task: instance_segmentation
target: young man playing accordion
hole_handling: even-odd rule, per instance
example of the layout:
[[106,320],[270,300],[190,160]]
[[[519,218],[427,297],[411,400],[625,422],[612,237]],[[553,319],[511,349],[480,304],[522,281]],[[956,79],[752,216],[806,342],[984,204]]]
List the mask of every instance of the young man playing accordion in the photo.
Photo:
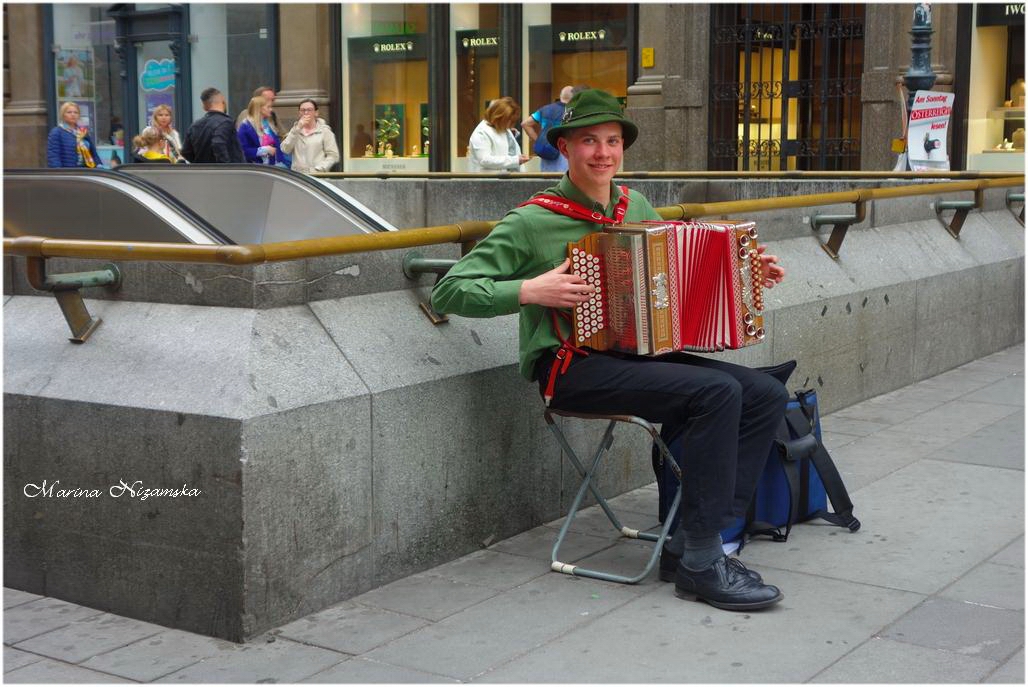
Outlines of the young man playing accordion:
[[[611,223],[661,219],[645,197],[634,191],[624,192],[612,181],[622,161],[623,151],[637,139],[638,127],[623,115],[618,101],[608,93],[593,89],[580,92],[568,104],[561,124],[546,131],[548,139],[568,160],[568,174],[542,194],[566,199],[576,212],[560,214],[540,205],[527,204],[510,211],[492,232],[450,270],[434,289],[432,301],[436,310],[473,318],[519,313],[520,371],[526,379],[537,381],[553,408],[580,413],[636,415],[663,426],[664,437],[682,432],[682,455],[676,456],[685,477],[678,527],[661,554],[661,579],[675,581],[677,596],[700,599],[720,608],[745,611],[768,607],[784,598],[778,588],[764,583],[759,575],[723,553],[720,531],[745,512],[756,487],[775,432],[783,416],[788,395],[781,383],[761,371],[681,352],[645,357],[610,351],[576,352],[563,344],[570,336],[570,324],[550,313],[552,308],[565,310],[589,299],[594,289],[568,269],[567,245]],[[762,286],[771,287],[783,280],[784,270],[759,246]],[[556,353],[564,346],[561,362],[555,365]]]

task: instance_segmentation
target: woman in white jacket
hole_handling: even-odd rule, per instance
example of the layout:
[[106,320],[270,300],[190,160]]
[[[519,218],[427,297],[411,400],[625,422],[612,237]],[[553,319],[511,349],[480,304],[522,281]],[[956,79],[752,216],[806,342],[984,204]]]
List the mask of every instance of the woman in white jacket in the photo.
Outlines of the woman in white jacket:
[[340,157],[337,145],[332,131],[325,121],[319,118],[317,104],[313,99],[304,99],[299,105],[299,115],[297,121],[281,143],[282,151],[292,156],[291,169],[302,173],[327,172],[339,161]]
[[520,171],[522,166],[529,158],[521,153],[520,147],[511,128],[520,120],[520,107],[511,97],[502,97],[493,101],[487,109],[485,117],[471,134],[468,147],[468,172],[497,171]]

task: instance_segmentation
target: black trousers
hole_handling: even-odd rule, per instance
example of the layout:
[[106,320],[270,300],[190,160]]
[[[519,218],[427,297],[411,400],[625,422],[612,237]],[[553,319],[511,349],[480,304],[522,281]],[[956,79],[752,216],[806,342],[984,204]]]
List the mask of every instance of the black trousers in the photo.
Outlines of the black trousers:
[[[662,438],[683,433],[682,454],[675,456],[683,470],[683,497],[679,524],[692,535],[714,535],[744,514],[754,493],[770,449],[771,442],[785,412],[788,394],[784,386],[770,375],[742,366],[685,353],[646,357],[592,351],[588,356],[575,355],[566,372],[557,378],[551,408],[582,413],[635,415],[662,426]],[[537,363],[536,374],[541,393],[547,383],[554,355],[548,354]]]

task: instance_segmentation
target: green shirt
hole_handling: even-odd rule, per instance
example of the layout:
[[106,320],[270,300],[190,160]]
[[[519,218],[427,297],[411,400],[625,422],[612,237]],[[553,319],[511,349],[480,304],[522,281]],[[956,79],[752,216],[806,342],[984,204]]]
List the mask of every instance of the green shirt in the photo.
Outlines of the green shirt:
[[[520,372],[526,379],[533,380],[535,362],[546,350],[554,350],[561,345],[547,308],[539,305],[519,305],[519,295],[522,282],[558,266],[567,258],[567,243],[580,241],[586,234],[602,230],[603,225],[567,217],[535,205],[512,209],[481,242],[452,268],[433,290],[432,305],[437,311],[469,317],[489,317],[519,313],[519,344]],[[617,186],[612,184],[610,205],[605,208],[582,193],[566,174],[557,185],[541,192],[575,201],[586,208],[611,217],[615,205],[622,195]],[[660,220],[660,216],[641,193],[630,191],[625,221]]]

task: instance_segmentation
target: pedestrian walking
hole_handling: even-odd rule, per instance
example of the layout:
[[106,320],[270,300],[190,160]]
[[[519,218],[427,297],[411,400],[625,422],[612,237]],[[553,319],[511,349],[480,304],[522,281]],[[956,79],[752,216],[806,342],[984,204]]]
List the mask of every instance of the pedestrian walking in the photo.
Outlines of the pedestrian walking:
[[492,101],[487,109],[485,117],[477,126],[470,136],[468,148],[468,170],[472,172],[493,171],[520,171],[523,164],[529,160],[528,156],[521,154],[520,147],[512,130],[519,120],[521,107],[511,98],[505,96]]
[[96,148],[90,136],[87,128],[78,126],[80,114],[79,106],[73,100],[62,104],[59,110],[60,123],[49,132],[47,142],[47,166],[51,168],[72,167],[94,168],[103,166]]
[[226,114],[227,103],[223,94],[216,88],[210,87],[201,92],[201,102],[205,111],[205,115],[193,123],[188,130],[182,148],[182,157],[193,163],[241,163],[245,161],[236,134],[232,118]]

